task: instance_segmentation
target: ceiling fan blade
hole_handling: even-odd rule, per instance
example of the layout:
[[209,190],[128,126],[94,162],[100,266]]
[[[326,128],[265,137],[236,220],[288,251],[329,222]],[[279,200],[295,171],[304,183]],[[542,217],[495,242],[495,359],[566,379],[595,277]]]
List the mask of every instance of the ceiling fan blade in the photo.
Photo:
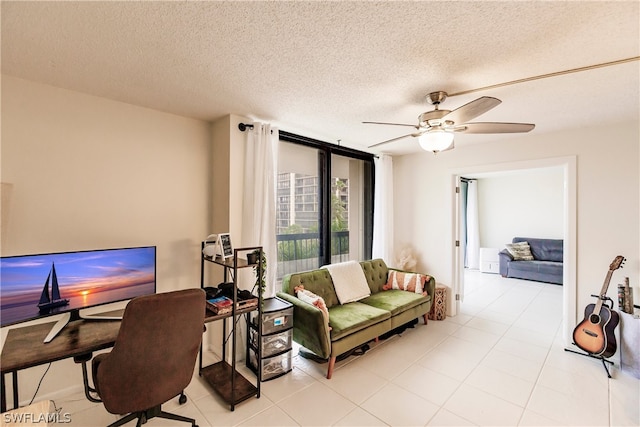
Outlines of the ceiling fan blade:
[[401,126],[405,126],[412,127],[417,129],[418,127],[419,126],[409,124],[395,123],[384,122],[380,122],[364,121],[363,124],[375,124],[388,125]]
[[425,132],[416,132],[418,133],[414,133],[408,134],[394,138],[377,143],[369,146],[368,148],[372,148],[385,144],[392,142],[409,137],[419,137],[423,133]]
[[464,133],[486,134],[507,133],[523,133],[528,132],[535,128],[535,124],[519,123],[507,123],[485,122],[481,122],[477,123],[465,123],[459,131],[459,132]]
[[441,120],[452,121],[456,124],[463,124],[472,119],[488,111],[501,103],[499,99],[491,97],[481,97],[462,106],[452,111],[443,117]]

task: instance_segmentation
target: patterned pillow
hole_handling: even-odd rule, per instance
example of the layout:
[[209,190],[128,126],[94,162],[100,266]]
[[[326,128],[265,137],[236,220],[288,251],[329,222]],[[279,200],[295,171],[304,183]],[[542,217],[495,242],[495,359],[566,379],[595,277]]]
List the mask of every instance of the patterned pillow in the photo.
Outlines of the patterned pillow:
[[407,273],[393,270],[389,270],[387,283],[383,286],[383,290],[398,289],[417,293],[426,296],[425,284],[430,277],[416,273]]
[[322,297],[310,291],[304,289],[304,285],[300,285],[295,287],[294,291],[295,291],[297,297],[302,301],[312,305],[319,309],[322,313],[326,324],[329,330],[331,330],[331,327],[329,327],[329,316],[328,309],[324,300]]
[[514,260],[535,260],[531,252],[529,242],[518,242],[520,243],[505,244],[506,248],[509,253],[513,256]]

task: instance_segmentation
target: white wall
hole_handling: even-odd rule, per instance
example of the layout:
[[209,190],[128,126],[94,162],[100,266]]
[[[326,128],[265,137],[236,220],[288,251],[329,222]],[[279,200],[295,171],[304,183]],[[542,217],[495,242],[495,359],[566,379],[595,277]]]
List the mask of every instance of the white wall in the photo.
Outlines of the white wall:
[[[452,241],[453,213],[451,189],[451,176],[458,170],[489,165],[523,162],[528,160],[575,156],[577,164],[577,218],[576,253],[577,307],[580,312],[586,304],[592,302],[591,294],[599,290],[609,265],[616,255],[624,255],[628,260],[624,271],[614,273],[613,284],[628,275],[637,295],[640,265],[639,210],[639,194],[640,180],[638,164],[639,123],[635,121],[604,128],[598,127],[538,135],[534,132],[520,137],[488,144],[460,146],[454,150],[434,155],[428,152],[394,158],[395,224],[395,245],[412,244],[419,256],[419,268],[433,275],[442,283],[451,284],[453,279],[453,250]],[[609,290],[609,296],[615,297],[616,288],[612,286]]]
[[[157,288],[159,292],[200,286],[199,255],[200,240],[209,233],[210,213],[209,196],[210,128],[208,123],[2,75],[2,135],[1,147],[2,215],[2,255],[10,255],[146,245],[157,245]],[[81,384],[81,369],[68,360],[54,363],[44,380],[39,395]],[[45,366],[20,372],[20,399],[30,399]],[[10,197],[5,192],[5,183],[11,188]],[[2,342],[6,336],[7,328],[2,329]]]
[[505,244],[511,242],[514,236],[563,239],[563,216],[564,202],[563,198],[564,180],[562,167],[505,172],[477,177],[478,187],[478,208],[480,239],[480,246],[504,249]]

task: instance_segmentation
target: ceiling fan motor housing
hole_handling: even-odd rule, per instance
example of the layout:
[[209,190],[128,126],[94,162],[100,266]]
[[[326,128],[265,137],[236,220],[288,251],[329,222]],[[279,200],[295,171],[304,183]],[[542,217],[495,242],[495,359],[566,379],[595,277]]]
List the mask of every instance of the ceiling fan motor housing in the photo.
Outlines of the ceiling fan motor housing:
[[447,92],[441,91],[435,91],[437,92],[432,92],[426,95],[426,102],[431,105],[435,105],[436,107],[446,99],[448,95]]
[[418,116],[419,126],[422,127],[426,127],[444,124],[446,124],[439,120],[446,115],[451,112],[448,110],[435,110],[423,113]]

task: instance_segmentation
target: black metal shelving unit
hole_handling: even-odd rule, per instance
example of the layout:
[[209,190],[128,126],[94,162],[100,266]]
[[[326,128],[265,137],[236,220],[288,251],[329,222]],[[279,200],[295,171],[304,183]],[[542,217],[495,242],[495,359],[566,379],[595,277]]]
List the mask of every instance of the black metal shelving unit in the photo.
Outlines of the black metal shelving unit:
[[[255,384],[236,370],[237,328],[239,317],[245,315],[248,323],[251,312],[256,312],[260,318],[262,314],[262,297],[260,288],[257,289],[257,304],[244,307],[238,300],[238,273],[240,269],[257,267],[258,278],[262,273],[262,266],[259,261],[256,265],[248,263],[246,259],[240,257],[239,255],[258,250],[262,256],[262,247],[257,247],[247,247],[234,249],[233,257],[225,259],[221,257],[211,257],[201,254],[201,288],[205,288],[205,263],[210,262],[222,266],[224,270],[224,283],[233,282],[233,304],[231,313],[216,314],[208,309],[205,318],[205,324],[219,320],[223,320],[223,327],[222,360],[207,366],[203,366],[202,356],[203,351],[202,344],[200,350],[199,373],[209,384],[230,406],[231,411],[235,411],[235,405],[254,396],[260,398],[261,373],[257,372]],[[211,242],[202,241],[202,249]],[[261,355],[261,344],[255,350]],[[231,339],[230,351],[226,350]],[[231,324],[227,326],[229,319]],[[262,333],[260,325],[259,333]]]

